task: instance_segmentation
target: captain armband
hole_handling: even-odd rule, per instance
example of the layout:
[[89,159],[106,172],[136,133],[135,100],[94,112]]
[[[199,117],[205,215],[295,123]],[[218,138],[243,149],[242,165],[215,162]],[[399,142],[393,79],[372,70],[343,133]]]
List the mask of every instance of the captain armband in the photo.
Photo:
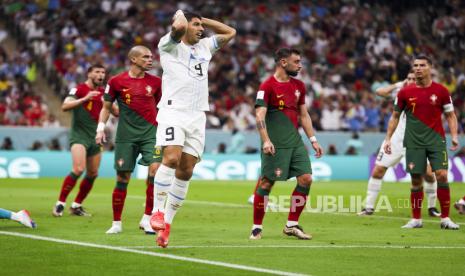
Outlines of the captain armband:
[[452,103],[448,104],[447,104],[443,106],[444,112],[452,112],[454,111],[454,107]]

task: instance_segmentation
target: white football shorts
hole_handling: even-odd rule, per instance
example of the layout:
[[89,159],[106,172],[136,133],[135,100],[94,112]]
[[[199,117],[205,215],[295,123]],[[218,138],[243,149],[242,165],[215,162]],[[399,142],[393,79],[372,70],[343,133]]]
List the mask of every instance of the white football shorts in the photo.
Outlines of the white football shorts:
[[383,142],[377,156],[375,163],[377,165],[382,166],[387,168],[392,167],[399,163],[406,153],[406,149],[404,148],[402,144],[395,143],[395,144],[391,143],[391,154],[386,154],[384,150],[384,140]]
[[158,112],[157,117],[158,127],[157,125],[156,141],[156,145],[161,147],[165,146],[174,145],[182,146],[185,153],[192,155],[200,159],[204,151],[205,141],[206,116],[204,111],[190,111],[173,109],[161,108]]

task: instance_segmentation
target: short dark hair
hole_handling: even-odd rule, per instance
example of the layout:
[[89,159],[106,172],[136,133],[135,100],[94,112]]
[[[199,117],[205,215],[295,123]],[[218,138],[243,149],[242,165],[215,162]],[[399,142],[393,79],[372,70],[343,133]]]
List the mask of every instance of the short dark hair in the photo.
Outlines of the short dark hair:
[[297,55],[301,55],[300,51],[296,50],[298,49],[290,48],[279,48],[275,53],[275,58],[274,56],[275,62],[279,62],[281,59],[290,57],[293,54]]
[[88,66],[87,73],[88,73],[92,72],[94,69],[101,68],[105,70],[105,68],[102,64],[98,63],[94,64],[92,64],[89,68]]
[[425,54],[419,54],[415,56],[414,59],[415,60],[417,59],[426,60],[429,65],[431,66],[433,65],[432,60],[430,57]]
[[202,20],[202,16],[199,13],[190,11],[186,11],[185,13],[184,11],[184,15],[188,22],[189,22],[194,18],[199,18],[197,19]]

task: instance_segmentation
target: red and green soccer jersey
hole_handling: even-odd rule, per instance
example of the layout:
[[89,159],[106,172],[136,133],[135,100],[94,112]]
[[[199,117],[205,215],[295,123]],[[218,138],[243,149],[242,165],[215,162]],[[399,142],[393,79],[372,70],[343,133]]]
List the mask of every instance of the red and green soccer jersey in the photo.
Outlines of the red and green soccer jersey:
[[298,130],[299,106],[305,104],[305,86],[302,81],[292,78],[287,82],[278,82],[275,77],[271,76],[262,83],[257,94],[255,107],[262,106],[267,107],[267,111],[265,120],[268,134],[275,148],[293,148],[304,144]]
[[406,128],[404,140],[404,146],[407,148],[425,148],[445,146],[445,133],[442,124],[442,113],[453,111],[453,105],[448,90],[442,85],[433,81],[430,86],[425,88],[418,87],[414,84],[403,88],[398,94],[396,99],[395,110],[400,112],[404,110],[407,116],[406,124]]
[[157,123],[156,121],[157,111],[156,107],[161,97],[161,79],[155,76],[145,73],[144,78],[134,78],[130,77],[127,71],[110,79],[105,90],[104,99],[111,102],[117,100],[119,108],[119,119],[115,142],[136,142],[148,140],[155,140]]
[[87,84],[83,83],[71,89],[68,96],[78,99],[85,97],[89,92],[94,90],[100,92],[100,94],[86,101],[81,105],[72,110],[72,120],[70,132],[70,140],[71,144],[76,143],[82,143],[91,142],[95,143],[95,136],[99,115],[103,105],[103,86],[96,89],[91,89]]

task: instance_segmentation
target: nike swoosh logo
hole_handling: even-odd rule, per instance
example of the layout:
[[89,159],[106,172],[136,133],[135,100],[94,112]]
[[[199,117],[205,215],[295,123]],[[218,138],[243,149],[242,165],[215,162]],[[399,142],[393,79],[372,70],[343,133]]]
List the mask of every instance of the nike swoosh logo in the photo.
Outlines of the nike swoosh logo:
[[284,96],[284,94],[283,94],[275,96],[278,98],[280,98]]
[[416,97],[412,98],[409,98],[409,101],[413,101],[417,99]]
[[124,88],[123,87],[122,92],[126,92],[132,89],[130,88]]

